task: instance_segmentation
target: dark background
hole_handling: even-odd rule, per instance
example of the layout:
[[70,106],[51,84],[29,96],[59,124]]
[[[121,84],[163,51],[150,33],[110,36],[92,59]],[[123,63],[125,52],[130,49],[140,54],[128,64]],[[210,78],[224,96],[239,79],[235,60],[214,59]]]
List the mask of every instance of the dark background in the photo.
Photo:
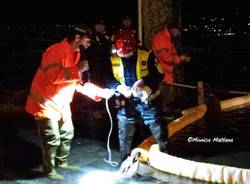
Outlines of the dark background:
[[1,23],[9,24],[12,23],[42,23],[46,24],[50,23],[65,24],[72,24],[81,22],[85,22],[90,23],[92,19],[96,17],[96,16],[101,17],[106,20],[111,24],[115,24],[119,21],[122,16],[127,15],[134,17],[136,16],[137,6],[137,1],[135,0],[118,1],[110,0],[105,1],[95,0],[85,1],[87,0],[77,0],[73,1],[65,0],[66,1],[58,0],[42,0],[44,1],[30,0],[20,1],[16,0],[8,1],[1,5],[0,11]]
[[[61,39],[67,29],[74,24],[81,22],[91,24],[96,17],[100,17],[104,19],[107,25],[108,30],[112,31],[120,25],[121,18],[125,15],[131,15],[135,28],[137,28],[137,0],[115,1],[98,1],[94,0],[88,1],[62,1],[56,0],[34,1],[8,1],[1,5],[0,10],[0,57],[1,63],[0,72],[0,87],[4,89],[8,88],[19,87],[28,88],[35,72],[40,63],[40,58],[43,51],[51,44]],[[202,80],[218,88],[224,88],[236,90],[250,90],[250,15],[246,1],[206,0],[202,1],[192,0],[181,0],[182,5],[181,8],[183,29],[182,40],[184,50],[190,53],[192,57],[191,63],[185,65],[184,77],[187,84],[196,84],[197,80]]]
[[186,73],[188,73],[186,80],[193,81],[202,80],[218,88],[224,88],[236,90],[249,90],[250,78],[250,12],[246,3],[246,1],[229,1],[223,0],[217,1],[213,0],[207,1],[199,1],[191,0],[189,1],[182,1],[182,20],[185,30],[183,33],[183,44],[192,48],[191,52],[193,56],[192,60],[192,64],[186,67]]

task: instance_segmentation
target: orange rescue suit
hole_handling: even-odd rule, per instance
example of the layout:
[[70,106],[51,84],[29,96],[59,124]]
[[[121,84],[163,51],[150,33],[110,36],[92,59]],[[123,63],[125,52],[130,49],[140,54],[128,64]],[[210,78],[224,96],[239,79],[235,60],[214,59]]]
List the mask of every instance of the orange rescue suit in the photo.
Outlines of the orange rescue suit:
[[80,58],[80,53],[74,51],[72,47],[66,39],[58,43],[54,44],[47,49],[43,55],[41,64],[36,73],[31,86],[31,90],[27,100],[26,107],[27,112],[39,118],[44,118],[57,119],[66,118],[71,116],[70,103],[72,101],[73,95],[80,81],[80,74],[78,71],[77,64]]
[[168,30],[166,29],[164,29],[164,30],[156,34],[153,39],[152,44],[152,50],[153,50],[156,57],[159,61],[161,65],[163,68],[165,75],[163,81],[167,83],[172,83],[174,82],[174,78],[173,74],[174,70],[174,65],[180,63],[180,57],[177,52],[175,47],[171,40],[171,36]]

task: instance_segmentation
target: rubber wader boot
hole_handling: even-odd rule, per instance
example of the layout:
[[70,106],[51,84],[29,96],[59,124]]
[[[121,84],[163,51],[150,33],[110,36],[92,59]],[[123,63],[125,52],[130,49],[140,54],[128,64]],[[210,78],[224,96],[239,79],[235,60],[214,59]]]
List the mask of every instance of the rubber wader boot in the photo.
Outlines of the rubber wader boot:
[[80,167],[77,165],[69,164],[65,164],[67,165],[59,165],[57,166],[63,169],[74,171],[80,171]]
[[151,124],[153,125],[149,125],[149,128],[153,135],[159,145],[160,149],[160,151],[167,153],[168,153],[167,145],[168,143],[167,138],[168,140],[168,133],[164,126],[161,124]]
[[53,171],[47,174],[48,178],[52,179],[53,180],[63,180],[64,178],[64,176],[58,173],[54,170]]
[[131,152],[131,147],[135,131],[135,124],[130,123],[123,121],[119,121],[118,125],[119,129],[119,138],[120,150],[120,154],[121,162],[123,162]]

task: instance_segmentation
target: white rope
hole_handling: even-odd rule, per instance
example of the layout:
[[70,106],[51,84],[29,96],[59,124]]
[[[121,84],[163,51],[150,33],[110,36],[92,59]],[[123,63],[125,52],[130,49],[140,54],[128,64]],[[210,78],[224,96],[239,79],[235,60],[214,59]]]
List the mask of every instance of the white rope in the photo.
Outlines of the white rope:
[[104,161],[111,165],[112,166],[116,167],[117,165],[118,167],[118,162],[112,161],[112,151],[110,147],[110,138],[113,128],[113,124],[112,115],[111,115],[108,103],[108,99],[105,100],[106,109],[110,119],[110,129],[107,140],[107,144],[108,156],[108,160],[104,158]]

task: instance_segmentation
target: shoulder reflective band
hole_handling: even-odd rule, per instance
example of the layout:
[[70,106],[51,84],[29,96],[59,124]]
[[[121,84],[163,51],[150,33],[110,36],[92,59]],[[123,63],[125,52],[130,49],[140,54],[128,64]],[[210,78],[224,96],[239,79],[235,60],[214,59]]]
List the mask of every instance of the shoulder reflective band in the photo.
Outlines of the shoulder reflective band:
[[64,71],[64,76],[66,81],[70,79],[70,69],[68,68],[64,68],[61,63],[51,63],[45,66],[40,65],[40,69],[44,72],[46,72],[51,69],[54,68],[58,67],[59,69],[63,69]]
[[62,113],[61,109],[56,105],[53,101],[46,98],[44,98],[40,96],[33,93],[30,93],[29,96],[31,98],[42,105],[46,106],[44,107],[48,106],[52,108],[56,111],[60,113]]
[[54,62],[56,63],[51,63],[45,66],[40,65],[40,69],[45,72],[48,72],[46,71],[52,68],[57,67],[62,68],[62,64],[58,62]]

